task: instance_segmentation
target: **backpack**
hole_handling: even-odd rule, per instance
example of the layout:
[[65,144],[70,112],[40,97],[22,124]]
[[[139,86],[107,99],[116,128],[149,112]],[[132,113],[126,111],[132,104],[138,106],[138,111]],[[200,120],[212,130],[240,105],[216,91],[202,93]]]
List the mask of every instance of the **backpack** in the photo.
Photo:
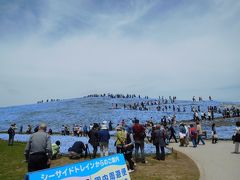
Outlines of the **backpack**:
[[180,128],[180,132],[184,134],[186,134],[186,130],[184,126],[183,126],[181,127]]
[[14,133],[14,130],[11,128],[8,129],[8,134],[11,135],[15,134]]
[[191,135],[190,133],[191,137],[196,137],[197,136],[197,132],[195,128],[191,128]]
[[183,133],[186,134],[186,130],[184,126]]
[[145,138],[146,136],[145,130],[144,129],[142,125],[138,124],[134,126],[133,129],[133,136],[135,140],[138,139],[136,140],[141,140]]
[[[123,146],[122,149],[123,153],[126,154],[131,153],[133,151],[134,147],[134,145],[132,144],[126,147]],[[128,144],[132,143],[131,142],[130,134],[128,133],[127,133],[126,137],[127,135],[125,145]]]

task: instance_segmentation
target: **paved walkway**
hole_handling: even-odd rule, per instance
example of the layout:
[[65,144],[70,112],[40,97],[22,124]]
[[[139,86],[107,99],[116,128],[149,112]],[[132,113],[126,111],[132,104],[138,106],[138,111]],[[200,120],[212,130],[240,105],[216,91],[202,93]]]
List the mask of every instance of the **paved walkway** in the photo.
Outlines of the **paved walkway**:
[[198,147],[197,148],[193,148],[191,143],[190,146],[192,147],[179,147],[179,144],[175,143],[171,143],[168,147],[173,147],[174,149],[183,153],[189,156],[196,163],[199,168],[200,172],[200,180],[240,180],[240,154],[233,154],[234,149],[235,145],[230,141],[220,141],[216,144],[212,144],[211,141],[206,141],[206,145],[198,145]]

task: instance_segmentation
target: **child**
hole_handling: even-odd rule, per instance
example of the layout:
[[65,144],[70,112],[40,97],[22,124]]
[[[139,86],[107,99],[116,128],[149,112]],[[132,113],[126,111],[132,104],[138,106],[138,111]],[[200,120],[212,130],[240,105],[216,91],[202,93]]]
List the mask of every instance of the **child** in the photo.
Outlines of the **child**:
[[52,143],[52,159],[55,159],[59,157],[60,155],[60,141],[56,141],[53,145]]

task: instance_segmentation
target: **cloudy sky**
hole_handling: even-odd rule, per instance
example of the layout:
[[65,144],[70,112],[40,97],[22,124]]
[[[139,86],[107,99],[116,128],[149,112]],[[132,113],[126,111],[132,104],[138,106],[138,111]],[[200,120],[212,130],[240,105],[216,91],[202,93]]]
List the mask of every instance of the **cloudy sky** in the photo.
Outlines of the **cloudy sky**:
[[136,93],[153,97],[175,95],[180,99],[190,99],[193,95],[205,97],[212,95],[215,99],[229,101],[240,100],[240,84],[239,80],[240,74],[240,1],[236,0],[123,0],[45,0],[38,1],[28,0],[0,0],[0,106],[5,106],[19,104],[34,103],[39,100],[50,98],[67,98],[80,97],[87,94],[108,92],[119,93]]

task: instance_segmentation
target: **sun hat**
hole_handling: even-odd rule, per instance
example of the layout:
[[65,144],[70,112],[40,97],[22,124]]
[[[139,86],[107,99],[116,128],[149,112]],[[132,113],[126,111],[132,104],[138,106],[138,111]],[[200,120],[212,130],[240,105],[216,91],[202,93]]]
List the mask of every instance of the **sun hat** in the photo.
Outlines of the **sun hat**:
[[101,129],[108,129],[106,124],[102,124]]

